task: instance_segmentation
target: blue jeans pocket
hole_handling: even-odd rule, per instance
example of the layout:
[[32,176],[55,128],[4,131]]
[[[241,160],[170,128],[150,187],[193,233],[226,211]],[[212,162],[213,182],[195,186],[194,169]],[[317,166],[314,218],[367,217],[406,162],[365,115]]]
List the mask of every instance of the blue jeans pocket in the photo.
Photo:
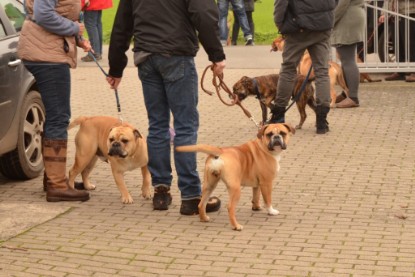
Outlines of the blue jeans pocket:
[[185,73],[185,58],[180,56],[173,56],[169,57],[155,54],[150,56],[142,63],[138,65],[139,71],[139,75],[140,79],[144,79],[147,77],[156,73],[161,74],[161,78],[166,82],[174,82],[184,77]]

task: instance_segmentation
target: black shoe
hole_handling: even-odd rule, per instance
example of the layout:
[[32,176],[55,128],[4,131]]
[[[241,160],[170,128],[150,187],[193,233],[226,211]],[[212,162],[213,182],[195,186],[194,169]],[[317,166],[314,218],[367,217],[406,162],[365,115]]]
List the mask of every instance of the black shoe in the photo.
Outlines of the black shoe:
[[170,188],[165,186],[159,186],[154,189],[153,205],[153,209],[156,210],[168,210],[168,206],[170,205],[172,201],[172,197],[170,193]]
[[252,38],[248,38],[250,39],[246,39],[248,40],[246,41],[245,46],[254,46],[254,43]]
[[330,110],[330,107],[320,105],[316,107],[316,125],[317,129],[316,132],[318,134],[326,134],[329,130],[329,124],[327,120],[327,115]]
[[[195,215],[199,214],[198,207],[199,204],[201,199],[192,199],[190,200],[182,200],[181,208],[180,209],[180,213],[183,215]],[[206,213],[218,211],[220,209],[221,203],[220,199],[217,197],[210,197],[208,202],[206,206]]]
[[266,124],[281,123],[285,123],[285,116],[286,108],[284,107],[273,106],[275,107],[271,108],[271,115],[272,113],[271,119],[266,122]]

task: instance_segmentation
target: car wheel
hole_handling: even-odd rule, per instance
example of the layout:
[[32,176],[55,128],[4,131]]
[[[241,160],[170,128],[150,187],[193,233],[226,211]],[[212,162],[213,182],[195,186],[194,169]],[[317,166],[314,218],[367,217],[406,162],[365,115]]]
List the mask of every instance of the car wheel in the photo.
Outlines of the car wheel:
[[37,177],[43,171],[42,146],[42,139],[41,137],[45,120],[45,109],[40,94],[36,91],[30,91],[25,97],[20,115],[18,140],[16,149],[0,157],[0,172],[6,177],[13,179],[29,179]]

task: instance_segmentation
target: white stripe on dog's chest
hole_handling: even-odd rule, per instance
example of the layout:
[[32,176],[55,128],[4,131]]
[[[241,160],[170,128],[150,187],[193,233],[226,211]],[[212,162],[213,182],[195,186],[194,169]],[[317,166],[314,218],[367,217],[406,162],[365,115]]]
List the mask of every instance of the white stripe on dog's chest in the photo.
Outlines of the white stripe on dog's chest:
[[280,168],[280,163],[281,157],[282,156],[278,155],[276,156],[275,156],[277,168],[277,172],[279,172]]

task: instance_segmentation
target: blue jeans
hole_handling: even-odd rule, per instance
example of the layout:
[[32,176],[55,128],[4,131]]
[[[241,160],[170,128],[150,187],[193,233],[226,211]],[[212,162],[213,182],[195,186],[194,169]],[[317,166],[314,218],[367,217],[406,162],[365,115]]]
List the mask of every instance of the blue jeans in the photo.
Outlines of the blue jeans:
[[97,54],[101,55],[102,53],[103,36],[102,25],[102,10],[93,10],[89,11],[85,11],[84,14],[84,19],[85,27],[87,31],[90,42],[95,54]]
[[[193,57],[183,56],[174,56],[170,57],[154,54],[138,65],[139,77],[142,83],[144,97],[149,123],[149,133],[147,139],[149,159],[148,167],[151,173],[153,186],[162,185],[171,186],[172,180],[171,153],[170,130],[170,113],[172,113],[175,132],[174,146],[190,145],[196,144],[199,125],[199,116],[197,108],[198,102],[198,78]],[[182,153],[174,151],[174,159],[182,200],[198,198],[201,194],[201,184],[197,168],[196,153]]]
[[243,0],[218,0],[217,5],[218,3],[219,15],[219,21],[220,39],[222,43],[226,43],[228,36],[229,31],[227,24],[227,20],[229,8],[229,2],[232,4],[233,10],[237,17],[245,38],[246,40],[250,38],[252,39],[252,35],[246,14]]
[[71,115],[70,99],[71,83],[70,68],[68,64],[60,63],[44,63],[24,61],[25,66],[32,74],[36,80],[45,109],[46,115],[44,127],[44,137],[48,139],[67,139],[68,135],[67,129]]

